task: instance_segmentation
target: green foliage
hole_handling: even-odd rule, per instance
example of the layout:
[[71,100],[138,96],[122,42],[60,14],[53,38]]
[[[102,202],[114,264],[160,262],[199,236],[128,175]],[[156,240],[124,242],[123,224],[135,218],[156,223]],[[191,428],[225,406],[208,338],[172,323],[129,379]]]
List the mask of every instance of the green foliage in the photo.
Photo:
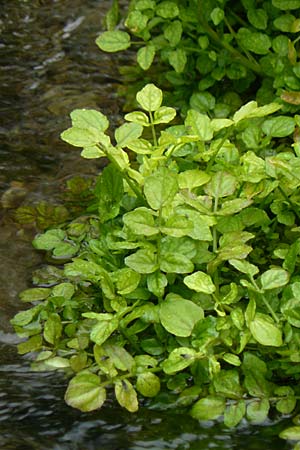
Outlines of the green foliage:
[[[213,420],[223,415],[227,427],[237,426],[244,417],[253,423],[264,422],[272,408],[285,415],[295,411],[299,394],[298,379],[300,311],[298,306],[300,291],[299,274],[300,258],[299,209],[300,179],[298,172],[300,155],[291,138],[298,119],[282,115],[278,121],[272,115],[280,107],[274,103],[259,108],[254,101],[244,105],[229,119],[212,118],[201,112],[190,108],[183,124],[169,124],[177,114],[173,108],[162,106],[163,93],[156,85],[148,84],[136,96],[141,109],[126,115],[127,121],[115,131],[115,142],[105,133],[109,126],[106,117],[97,111],[77,110],[72,114],[72,127],[62,133],[62,138],[76,147],[83,147],[82,156],[91,157],[85,151],[93,144],[94,157],[104,156],[109,162],[96,181],[90,211],[83,217],[38,235],[33,243],[37,249],[46,251],[52,263],[64,263],[63,270],[50,265],[34,275],[36,286],[21,293],[21,300],[33,306],[11,319],[16,331],[25,341],[18,345],[20,354],[35,352],[33,368],[37,370],[65,370],[72,376],[65,395],[67,404],[83,411],[99,409],[104,404],[109,389],[114,388],[116,400],[131,413],[137,411],[140,396],[154,399],[160,391],[171,390],[179,396],[175,406],[188,408],[192,417],[199,420]],[[177,14],[172,2],[163,2],[160,12],[162,18]],[[282,431],[282,438],[299,439],[299,426]],[[131,162],[127,150],[137,154]],[[216,10],[213,21],[218,21],[221,16]]]
[[[298,53],[299,49],[298,33],[300,29],[299,15],[300,11],[300,2],[296,0],[237,1],[201,0],[186,1],[178,0],[167,1],[163,0],[144,1],[130,0],[128,9],[124,16],[125,30],[120,30],[119,16],[115,14],[114,27],[110,26],[95,40],[101,50],[109,52],[124,50],[130,47],[136,49],[137,68],[121,67],[121,72],[132,86],[124,91],[131,109],[133,102],[133,96],[145,78],[143,71],[147,71],[146,79],[157,82],[169,92],[168,101],[172,106],[179,106],[185,115],[190,107],[202,113],[211,113],[218,117],[227,117],[235,110],[236,101],[238,106],[256,96],[259,103],[263,104],[276,99],[283,104],[284,110],[294,112],[299,109],[299,97],[297,93],[300,88]],[[116,9],[116,1],[108,16]],[[131,84],[134,78],[137,82],[136,87]]]

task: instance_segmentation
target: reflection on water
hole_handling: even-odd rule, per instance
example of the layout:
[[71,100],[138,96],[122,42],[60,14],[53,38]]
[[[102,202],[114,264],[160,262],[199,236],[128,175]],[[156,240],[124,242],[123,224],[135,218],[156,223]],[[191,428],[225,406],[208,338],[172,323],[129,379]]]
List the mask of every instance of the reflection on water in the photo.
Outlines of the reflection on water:
[[65,381],[62,374],[29,373],[27,365],[18,358],[10,346],[3,344],[0,350],[7,353],[7,362],[0,367],[0,448],[6,450],[29,450],[33,449],[44,450],[153,450],[158,449],[199,450],[215,449],[220,450],[230,449],[249,450],[287,449],[291,448],[276,437],[278,426],[260,427],[241,426],[238,431],[227,430],[219,425],[208,424],[204,427],[185,415],[142,408],[138,414],[130,414],[109,402],[99,412],[84,414],[67,407],[62,400],[65,386]]
[[94,44],[104,13],[111,4],[110,0],[8,0],[0,3],[1,56],[0,84],[1,88],[0,159],[1,232],[0,239],[0,448],[4,450],[98,450],[187,449],[191,450],[224,449],[287,449],[292,447],[277,438],[277,425],[261,427],[241,426],[238,431],[225,430],[219,425],[208,424],[205,428],[187,416],[171,412],[142,408],[139,414],[130,414],[109,402],[99,412],[83,414],[66,406],[63,399],[66,382],[62,374],[30,373],[29,362],[17,355],[15,346],[17,339],[11,331],[8,321],[22,305],[18,302],[17,293],[28,285],[31,273],[40,262],[40,256],[31,249],[30,238],[34,230],[18,230],[12,219],[13,209],[19,204],[55,199],[65,178],[75,174],[95,174],[99,169],[99,163],[81,160],[78,152],[60,141],[59,134],[68,124],[68,113],[76,107],[96,107],[109,115],[113,124],[119,123],[119,104],[115,95],[117,79],[116,58],[100,53]]

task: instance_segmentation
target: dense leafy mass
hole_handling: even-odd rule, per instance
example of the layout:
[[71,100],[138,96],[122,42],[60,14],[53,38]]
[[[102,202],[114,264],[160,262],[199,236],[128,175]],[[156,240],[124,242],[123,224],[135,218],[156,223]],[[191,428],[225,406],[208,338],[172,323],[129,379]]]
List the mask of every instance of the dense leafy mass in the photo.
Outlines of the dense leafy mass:
[[[34,239],[34,247],[46,252],[48,264],[33,273],[34,287],[21,293],[21,300],[31,306],[11,319],[16,331],[24,340],[18,347],[20,354],[34,353],[34,370],[65,370],[71,379],[64,397],[68,404],[85,412],[101,408],[112,388],[118,403],[129,411],[137,412],[140,399],[146,398],[153,404],[186,409],[197,420],[213,420],[222,416],[226,425],[232,428],[245,419],[255,423],[264,422],[269,414],[291,415],[293,424],[281,433],[282,438],[300,441],[299,397],[300,359],[300,209],[300,117],[296,113],[299,107],[299,80],[298,43],[300,0],[189,0],[130,0],[124,23],[127,30],[119,26],[119,8],[116,0],[106,18],[107,30],[95,41],[102,50],[114,52],[138,45],[137,60],[140,68],[123,69],[130,81],[141,80],[126,87],[137,108],[126,114],[124,124],[112,132],[107,117],[97,110],[77,109],[71,113],[72,127],[62,133],[62,140],[80,149],[83,158],[105,158],[109,163],[92,185],[81,180],[73,180],[69,187],[71,203],[76,191],[81,205],[77,215],[62,208],[41,207],[41,211],[25,208],[18,213],[23,222],[35,220],[43,232]],[[65,222],[60,226],[53,226],[48,210]]]
[[[299,110],[300,98],[300,64],[298,59],[300,22],[300,0],[293,0],[130,0],[124,20],[126,31],[115,26],[119,23],[118,2],[115,1],[106,21],[107,31],[101,34],[96,42],[103,51],[113,52],[130,48],[137,49],[136,58],[139,69],[129,67],[125,72],[128,80],[136,79],[138,87],[148,77],[151,81],[155,80],[170,93],[168,100],[172,106],[179,105],[184,113],[190,108],[219,117],[227,117],[245,102],[256,97],[259,104],[265,104],[276,99],[282,103],[286,111],[294,112]],[[131,89],[125,89],[130,105],[136,86],[131,84]]]
[[[176,110],[162,105],[162,90],[149,83],[136,96],[141,109],[127,114],[125,123],[115,130],[113,144],[107,132],[109,122],[103,114],[94,110],[75,110],[71,115],[72,125],[61,137],[75,147],[82,147],[82,156],[88,158],[106,157],[110,162],[98,178],[94,193],[97,200],[86,215],[62,228],[50,229],[34,239],[34,247],[48,252],[51,263],[34,274],[35,287],[22,292],[21,300],[34,306],[17,314],[12,322],[19,335],[27,339],[19,345],[19,353],[38,352],[33,367],[37,370],[64,369],[73,375],[65,395],[67,403],[83,411],[99,409],[105,401],[107,389],[113,386],[118,403],[134,413],[138,408],[138,397],[156,397],[161,390],[177,394],[174,406],[188,408],[193,418],[209,421],[223,414],[226,426],[236,426],[244,417],[254,422],[264,421],[272,408],[283,414],[290,414],[295,410],[299,394],[300,314],[299,304],[300,286],[299,272],[300,234],[299,222],[300,166],[300,146],[292,138],[300,119],[279,114],[280,105],[273,103],[260,107],[253,101],[241,107],[230,119],[211,118],[190,108],[183,124],[167,125],[175,119]],[[295,425],[284,432],[286,437],[299,436],[299,427]],[[136,155],[130,162],[128,150]]]

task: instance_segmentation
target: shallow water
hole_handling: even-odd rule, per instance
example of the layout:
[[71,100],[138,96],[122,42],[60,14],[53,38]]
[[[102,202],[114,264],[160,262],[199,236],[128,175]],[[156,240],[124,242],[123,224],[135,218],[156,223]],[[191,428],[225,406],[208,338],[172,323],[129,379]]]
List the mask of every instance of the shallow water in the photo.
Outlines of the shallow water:
[[120,101],[116,97],[118,59],[114,56],[101,54],[93,42],[99,32],[104,13],[112,2],[107,0],[0,0],[1,60],[0,82],[1,88],[0,121],[0,194],[1,198],[0,269],[0,448],[6,450],[113,450],[174,449],[204,450],[209,449],[290,449],[290,445],[276,437],[283,424],[272,423],[257,427],[244,424],[237,430],[227,430],[217,424],[200,425],[189,417],[172,411],[160,411],[144,407],[138,414],[131,414],[117,407],[110,400],[100,412],[83,414],[66,406],[63,397],[66,381],[61,373],[30,373],[29,361],[17,355],[16,348],[17,339],[10,327],[9,320],[22,306],[18,300],[18,292],[30,285],[30,274],[41,262],[41,257],[31,248],[30,239],[36,230],[19,227],[13,221],[13,210],[20,204],[36,203],[41,200],[53,201],[57,199],[64,180],[75,174],[93,175],[99,171],[100,163],[81,160],[79,152],[60,142],[59,135],[69,124],[68,113],[76,107],[96,107],[109,115],[113,125],[119,122]]

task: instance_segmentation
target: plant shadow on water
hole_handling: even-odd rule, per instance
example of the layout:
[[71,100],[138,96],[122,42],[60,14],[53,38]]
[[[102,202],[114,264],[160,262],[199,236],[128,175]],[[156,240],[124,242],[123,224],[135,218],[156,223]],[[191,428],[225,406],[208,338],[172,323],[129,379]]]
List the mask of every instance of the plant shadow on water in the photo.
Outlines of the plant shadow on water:
[[118,108],[113,86],[116,71],[111,57],[100,55],[94,43],[100,21],[111,2],[107,0],[69,1],[30,1],[12,0],[2,7],[0,26],[3,32],[1,77],[3,105],[1,111],[3,118],[0,130],[1,173],[0,178],[3,210],[1,217],[3,229],[0,246],[3,259],[1,263],[0,322],[0,448],[4,450],[83,450],[200,449],[289,449],[290,445],[277,438],[279,423],[259,427],[244,425],[235,430],[229,430],[218,424],[200,425],[188,416],[175,412],[142,407],[139,413],[131,414],[109,402],[99,412],[84,414],[68,407],[62,400],[67,383],[62,374],[31,372],[27,361],[16,354],[15,340],[7,322],[21,306],[16,293],[27,286],[32,268],[40,262],[39,256],[31,250],[30,238],[16,227],[10,215],[16,204],[54,199],[57,194],[61,179],[76,173],[93,174],[100,169],[93,163],[85,162],[66,145],[59,140],[59,134],[67,125],[67,115],[73,108],[86,106],[99,108],[109,115],[112,122],[118,122]]

